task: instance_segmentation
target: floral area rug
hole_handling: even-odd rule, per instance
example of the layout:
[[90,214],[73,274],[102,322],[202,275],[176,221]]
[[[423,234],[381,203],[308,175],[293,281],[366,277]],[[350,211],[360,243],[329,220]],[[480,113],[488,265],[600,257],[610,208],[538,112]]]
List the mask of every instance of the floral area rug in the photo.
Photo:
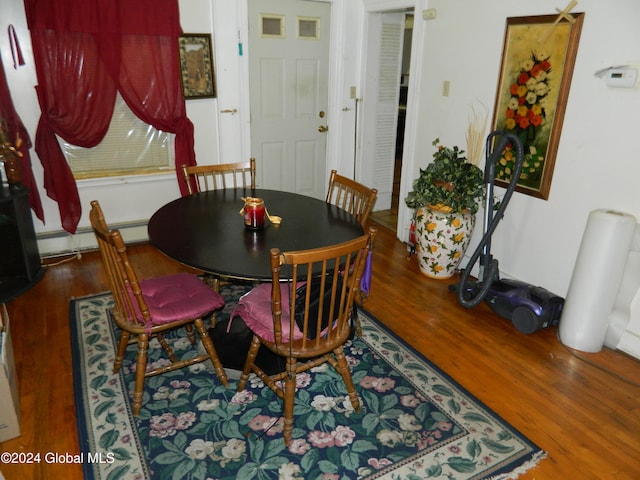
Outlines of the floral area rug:
[[[237,381],[232,379],[225,389],[204,363],[147,379],[141,414],[134,418],[131,413],[130,394],[134,379],[135,345],[130,345],[120,374],[111,373],[118,334],[108,315],[113,302],[109,293],[71,300],[70,314],[79,436],[85,479],[375,479],[513,479],[545,457],[543,452],[462,388],[455,381],[397,337],[361,308],[362,337],[356,337],[345,349],[362,406],[359,414],[353,410],[339,375],[329,366],[314,369],[297,377],[294,438],[288,449],[282,440],[282,401],[254,376],[245,392],[236,393]],[[247,289],[240,287],[222,288],[228,303],[216,319],[225,323],[236,299]],[[194,352],[188,341],[177,333],[168,339],[177,353]],[[155,339],[149,349],[150,361],[157,365],[166,362]]]

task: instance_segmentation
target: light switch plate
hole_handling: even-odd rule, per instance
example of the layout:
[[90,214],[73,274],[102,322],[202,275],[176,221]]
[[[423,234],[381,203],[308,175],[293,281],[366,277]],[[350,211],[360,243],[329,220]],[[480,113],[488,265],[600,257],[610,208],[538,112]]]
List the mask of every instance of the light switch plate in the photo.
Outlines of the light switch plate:
[[445,80],[443,83],[442,95],[446,97],[449,96],[450,92],[450,82],[449,80]]
[[423,19],[425,20],[429,20],[436,19],[437,17],[437,10],[434,8],[431,8],[423,10]]

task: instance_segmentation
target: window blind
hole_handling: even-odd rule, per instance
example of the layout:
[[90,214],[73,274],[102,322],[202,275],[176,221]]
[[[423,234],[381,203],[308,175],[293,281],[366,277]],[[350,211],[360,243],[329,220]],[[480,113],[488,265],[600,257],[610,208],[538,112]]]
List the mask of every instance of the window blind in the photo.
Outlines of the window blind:
[[75,178],[92,178],[119,175],[143,174],[170,170],[174,168],[173,135],[156,129],[139,119],[128,107],[120,95],[117,95],[114,111],[108,132],[100,144],[92,148],[85,148],[70,144],[59,139],[63,153],[67,159]]

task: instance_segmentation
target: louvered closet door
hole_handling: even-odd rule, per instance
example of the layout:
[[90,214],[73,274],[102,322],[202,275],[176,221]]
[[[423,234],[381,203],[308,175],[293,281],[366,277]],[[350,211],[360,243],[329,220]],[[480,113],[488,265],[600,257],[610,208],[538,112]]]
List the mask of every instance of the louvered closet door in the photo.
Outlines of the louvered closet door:
[[379,190],[375,210],[385,210],[391,207],[398,115],[400,77],[401,73],[405,17],[405,13],[384,13],[371,18],[369,26],[370,30],[367,60],[367,73],[362,121],[363,138],[360,181]]

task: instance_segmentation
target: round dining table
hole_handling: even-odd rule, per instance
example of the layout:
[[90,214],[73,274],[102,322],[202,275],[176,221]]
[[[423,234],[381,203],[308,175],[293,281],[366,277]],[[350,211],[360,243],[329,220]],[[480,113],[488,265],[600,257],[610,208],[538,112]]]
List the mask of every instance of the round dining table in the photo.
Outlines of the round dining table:
[[[214,275],[235,279],[262,281],[271,281],[270,250],[276,248],[283,252],[309,249],[334,245],[364,235],[363,229],[355,217],[342,209],[318,199],[296,193],[264,189],[249,189],[239,188],[212,190],[181,197],[161,207],[149,220],[148,231],[150,242],[167,256],[183,264]],[[279,225],[273,224],[266,218],[264,227],[256,230],[245,227],[241,212],[246,197],[258,197],[263,199],[269,215],[282,217]]]

